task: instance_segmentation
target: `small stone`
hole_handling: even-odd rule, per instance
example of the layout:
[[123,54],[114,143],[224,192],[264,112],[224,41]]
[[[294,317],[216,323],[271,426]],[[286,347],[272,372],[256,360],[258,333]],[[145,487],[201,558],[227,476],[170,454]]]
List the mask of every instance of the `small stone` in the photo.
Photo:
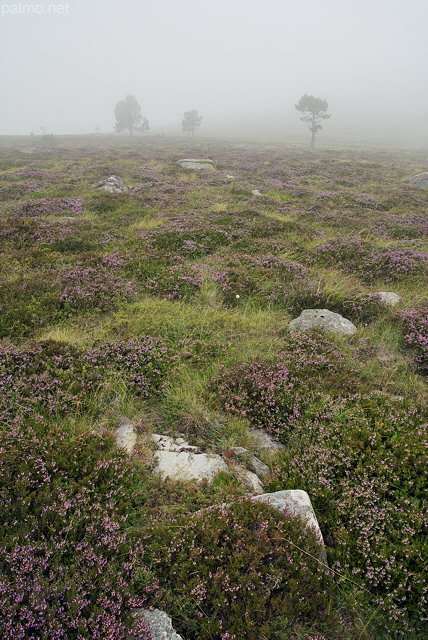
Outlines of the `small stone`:
[[115,435],[115,439],[117,447],[124,449],[128,454],[132,453],[137,440],[137,434],[131,421],[124,418],[120,422],[120,426],[116,430]]
[[257,441],[259,450],[270,451],[268,452],[276,453],[281,450],[285,448],[285,446],[272,438],[266,430],[262,428],[252,429],[251,432],[256,440]]
[[237,457],[242,457],[245,461],[252,469],[257,476],[261,477],[265,477],[269,475],[270,471],[269,467],[260,460],[249,451],[247,449],[240,447],[235,447],[231,449]]
[[127,186],[121,178],[117,176],[113,175],[97,182],[92,185],[93,188],[97,188],[112,194],[125,193],[129,190]]
[[171,618],[164,612],[157,609],[152,610],[142,609],[135,609],[131,612],[135,617],[142,616],[149,627],[150,631],[151,640],[184,640],[180,635],[176,633],[173,627]]
[[388,306],[394,306],[399,303],[400,299],[401,300],[400,296],[393,292],[376,292],[376,295],[380,298],[382,302]]
[[251,193],[256,196],[262,196],[262,193],[257,189],[253,189]]
[[238,474],[244,484],[249,488],[252,493],[256,495],[263,494],[264,489],[258,476],[254,473],[246,469],[242,469]]

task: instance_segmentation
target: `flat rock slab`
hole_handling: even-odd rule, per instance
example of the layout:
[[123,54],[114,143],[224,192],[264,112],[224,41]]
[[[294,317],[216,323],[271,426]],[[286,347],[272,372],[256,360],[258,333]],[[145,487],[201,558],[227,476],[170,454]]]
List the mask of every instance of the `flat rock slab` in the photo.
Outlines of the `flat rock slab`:
[[356,333],[357,329],[353,323],[340,315],[325,309],[305,309],[299,317],[292,320],[288,326],[288,331],[293,332],[305,332],[314,329],[320,329],[324,331],[344,334],[347,335],[352,335]]
[[111,176],[100,180],[92,185],[93,188],[97,188],[106,192],[114,194],[119,193],[127,193],[129,189],[122,179],[117,176],[113,175]]
[[323,536],[308,494],[304,491],[300,490],[285,490],[272,493],[267,493],[255,496],[253,500],[260,500],[270,505],[279,511],[287,510],[291,513],[300,517],[305,521],[306,525],[314,530],[320,542],[324,545]]
[[183,168],[197,171],[202,170],[215,171],[216,169],[215,164],[212,160],[208,159],[180,159],[175,163]]
[[171,618],[164,612],[157,609],[152,610],[142,609],[136,609],[132,612],[134,616],[142,616],[149,627],[152,640],[183,640],[181,636],[174,631]]
[[217,473],[221,471],[228,472],[228,467],[220,455],[212,454],[198,454],[187,451],[174,451],[162,450],[156,452],[154,456],[156,464],[154,471],[164,479],[168,477],[175,480],[195,480],[200,481],[204,479],[212,480]]
[[409,179],[410,184],[423,187],[428,187],[428,172],[423,172],[425,173],[418,174]]

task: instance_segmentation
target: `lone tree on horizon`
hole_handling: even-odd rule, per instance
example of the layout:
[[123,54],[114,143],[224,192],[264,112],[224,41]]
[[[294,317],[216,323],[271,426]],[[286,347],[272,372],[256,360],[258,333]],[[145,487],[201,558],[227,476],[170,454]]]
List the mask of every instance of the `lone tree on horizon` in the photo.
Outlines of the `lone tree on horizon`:
[[138,103],[135,97],[131,95],[127,95],[125,99],[118,102],[114,110],[116,119],[115,130],[118,133],[128,130],[131,136],[135,130],[136,131],[144,132],[149,130],[149,120],[141,114],[141,107]]
[[328,104],[324,99],[304,94],[295,106],[295,108],[303,114],[300,119],[307,124],[308,127],[311,132],[311,140],[310,147],[312,150],[315,146],[315,138],[318,131],[322,130],[321,120],[330,118],[332,114],[327,114]]
[[199,127],[203,119],[203,117],[199,115],[197,110],[193,109],[184,113],[184,117],[182,121],[182,128],[183,132],[191,133],[193,137],[194,135],[195,129]]

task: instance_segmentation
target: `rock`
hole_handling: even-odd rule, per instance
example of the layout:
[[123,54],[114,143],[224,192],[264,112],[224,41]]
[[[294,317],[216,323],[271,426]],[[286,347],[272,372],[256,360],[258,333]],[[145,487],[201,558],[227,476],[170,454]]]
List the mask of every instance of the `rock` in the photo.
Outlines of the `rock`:
[[125,418],[120,419],[120,426],[116,430],[115,435],[116,445],[120,448],[124,449],[128,454],[132,453],[137,440],[137,434],[131,421],[130,421]]
[[214,454],[198,453],[198,448],[190,445],[181,436],[175,439],[168,436],[156,434],[152,434],[152,438],[155,443],[157,450],[154,455],[156,466],[154,470],[164,479],[169,477],[175,480],[200,480],[205,479],[210,480],[220,471],[228,471],[228,468],[221,456]]
[[128,193],[128,187],[120,177],[113,175],[93,184],[92,187],[114,194],[121,193]]
[[425,173],[418,174],[409,179],[410,184],[423,187],[428,187],[428,172],[423,172]]
[[259,450],[263,450],[272,453],[276,453],[281,450],[285,448],[285,446],[272,438],[266,430],[261,428],[250,430],[254,437],[258,443]]
[[348,335],[352,335],[356,333],[357,329],[353,323],[340,315],[325,309],[307,309],[302,311],[301,315],[297,318],[293,319],[288,326],[288,330],[291,332],[299,331],[304,332],[314,329],[320,329],[331,332],[340,333]]
[[154,458],[157,465],[154,470],[164,479],[168,477],[175,480],[195,480],[199,481],[205,479],[212,480],[217,473],[221,471],[227,472],[228,468],[225,462],[219,455],[213,454],[197,454],[192,452],[184,451],[177,452],[164,450],[156,452]]
[[235,454],[238,458],[242,458],[252,469],[257,476],[262,477],[267,477],[270,473],[269,467],[260,460],[249,451],[247,449],[240,447],[235,447],[231,449]]
[[183,168],[193,170],[202,170],[215,171],[216,169],[215,164],[212,160],[208,159],[180,159],[175,163]]
[[307,526],[313,528],[320,542],[324,545],[323,537],[314,511],[309,496],[305,491],[299,490],[285,490],[272,493],[267,493],[255,496],[253,500],[260,500],[270,505],[279,511],[286,509],[293,514],[302,517]]
[[194,446],[189,445],[184,439],[180,437],[175,439],[168,436],[156,434],[152,434],[152,438],[156,445],[157,449],[175,452],[190,451],[194,452],[198,452],[198,448]]
[[164,612],[157,609],[152,610],[142,609],[134,609],[132,612],[135,617],[142,616],[149,627],[152,640],[183,640],[182,636],[176,633],[173,627],[171,618]]
[[392,292],[376,292],[375,296],[376,295],[380,298],[382,302],[388,306],[395,306],[402,299],[396,293]]
[[240,479],[247,488],[255,495],[263,494],[264,490],[263,486],[258,476],[254,473],[246,469],[242,469],[236,473]]
[[251,193],[256,196],[262,196],[262,193],[257,189],[253,189]]

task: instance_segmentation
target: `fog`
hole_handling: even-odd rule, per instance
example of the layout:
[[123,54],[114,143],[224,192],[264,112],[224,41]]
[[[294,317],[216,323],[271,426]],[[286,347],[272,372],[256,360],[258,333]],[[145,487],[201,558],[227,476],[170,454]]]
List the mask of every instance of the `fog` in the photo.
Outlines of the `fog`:
[[294,105],[305,92],[327,100],[332,117],[320,135],[345,137],[353,132],[408,136],[428,142],[428,88],[427,77],[428,43],[428,0],[226,0],[68,0],[58,4],[42,0],[22,4],[0,1],[0,39],[1,69],[0,134],[40,134],[44,131],[62,134],[114,131],[114,106],[128,94],[135,95],[150,123],[150,134],[158,132],[181,134],[181,120],[185,110],[197,109],[204,119],[198,136],[217,131],[258,132],[277,130],[279,135],[307,135]]

